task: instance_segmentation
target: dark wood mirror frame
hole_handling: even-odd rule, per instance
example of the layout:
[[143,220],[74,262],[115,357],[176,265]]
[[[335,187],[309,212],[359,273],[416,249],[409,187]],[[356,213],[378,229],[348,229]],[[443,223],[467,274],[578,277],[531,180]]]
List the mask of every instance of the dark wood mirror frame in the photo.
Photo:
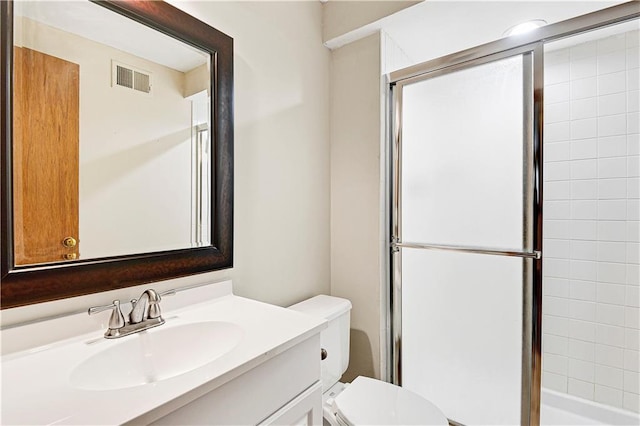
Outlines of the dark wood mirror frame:
[[13,1],[0,1],[0,22],[2,41],[0,48],[0,60],[2,65],[1,98],[2,105],[1,124],[1,225],[1,268],[0,301],[2,309],[117,289],[146,283],[232,267],[233,261],[233,39],[217,30],[167,3],[155,0],[147,1],[121,0],[93,1],[115,12],[207,52],[211,54],[212,154],[211,163],[213,169],[211,187],[212,245],[204,247],[39,265],[15,267],[14,263],[12,161]]

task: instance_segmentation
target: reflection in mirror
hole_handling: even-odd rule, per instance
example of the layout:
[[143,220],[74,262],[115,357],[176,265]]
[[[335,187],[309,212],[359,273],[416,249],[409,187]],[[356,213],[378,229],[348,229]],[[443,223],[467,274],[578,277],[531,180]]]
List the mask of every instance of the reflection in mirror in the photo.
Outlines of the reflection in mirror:
[[14,252],[15,266],[89,259],[206,246],[211,244],[211,186],[212,178],[210,128],[210,54],[90,2],[42,2],[15,2],[14,19],[13,174]]

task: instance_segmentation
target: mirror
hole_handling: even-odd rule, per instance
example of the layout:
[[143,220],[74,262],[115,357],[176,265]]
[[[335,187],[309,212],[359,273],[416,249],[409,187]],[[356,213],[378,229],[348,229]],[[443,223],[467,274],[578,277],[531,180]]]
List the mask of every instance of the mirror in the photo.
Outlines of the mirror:
[[156,1],[44,2],[2,2],[2,53],[3,73],[2,100],[6,113],[2,115],[2,308],[102,291],[232,266],[232,169],[233,165],[232,74],[232,39],[168,4]]

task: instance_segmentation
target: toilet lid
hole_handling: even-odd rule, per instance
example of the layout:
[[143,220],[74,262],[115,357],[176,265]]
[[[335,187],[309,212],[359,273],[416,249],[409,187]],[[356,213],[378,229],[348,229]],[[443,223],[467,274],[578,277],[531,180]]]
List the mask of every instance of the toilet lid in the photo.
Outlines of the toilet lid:
[[400,387],[382,381],[359,376],[336,397],[333,404],[338,418],[352,425],[439,425],[448,426],[448,421],[440,410],[430,402],[416,394]]

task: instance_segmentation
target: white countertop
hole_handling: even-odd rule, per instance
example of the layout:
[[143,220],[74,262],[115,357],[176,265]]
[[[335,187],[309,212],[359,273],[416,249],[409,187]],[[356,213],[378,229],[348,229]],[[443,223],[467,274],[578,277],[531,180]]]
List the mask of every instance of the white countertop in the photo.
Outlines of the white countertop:
[[[1,423],[6,425],[29,424],[73,424],[77,425],[100,424],[147,423],[157,419],[205,394],[314,335],[327,326],[324,320],[283,308],[232,295],[230,283],[221,283],[228,286],[213,299],[190,306],[163,312],[166,323],[144,333],[153,333],[168,327],[199,321],[223,321],[239,325],[245,334],[234,349],[204,366],[165,380],[119,390],[84,390],[74,387],[69,380],[72,370],[84,360],[105,349],[135,335],[110,340],[102,338],[104,330],[81,335],[45,346],[14,353],[2,357]],[[20,328],[12,329],[12,333],[20,332]],[[182,292],[173,297],[180,299]]]

